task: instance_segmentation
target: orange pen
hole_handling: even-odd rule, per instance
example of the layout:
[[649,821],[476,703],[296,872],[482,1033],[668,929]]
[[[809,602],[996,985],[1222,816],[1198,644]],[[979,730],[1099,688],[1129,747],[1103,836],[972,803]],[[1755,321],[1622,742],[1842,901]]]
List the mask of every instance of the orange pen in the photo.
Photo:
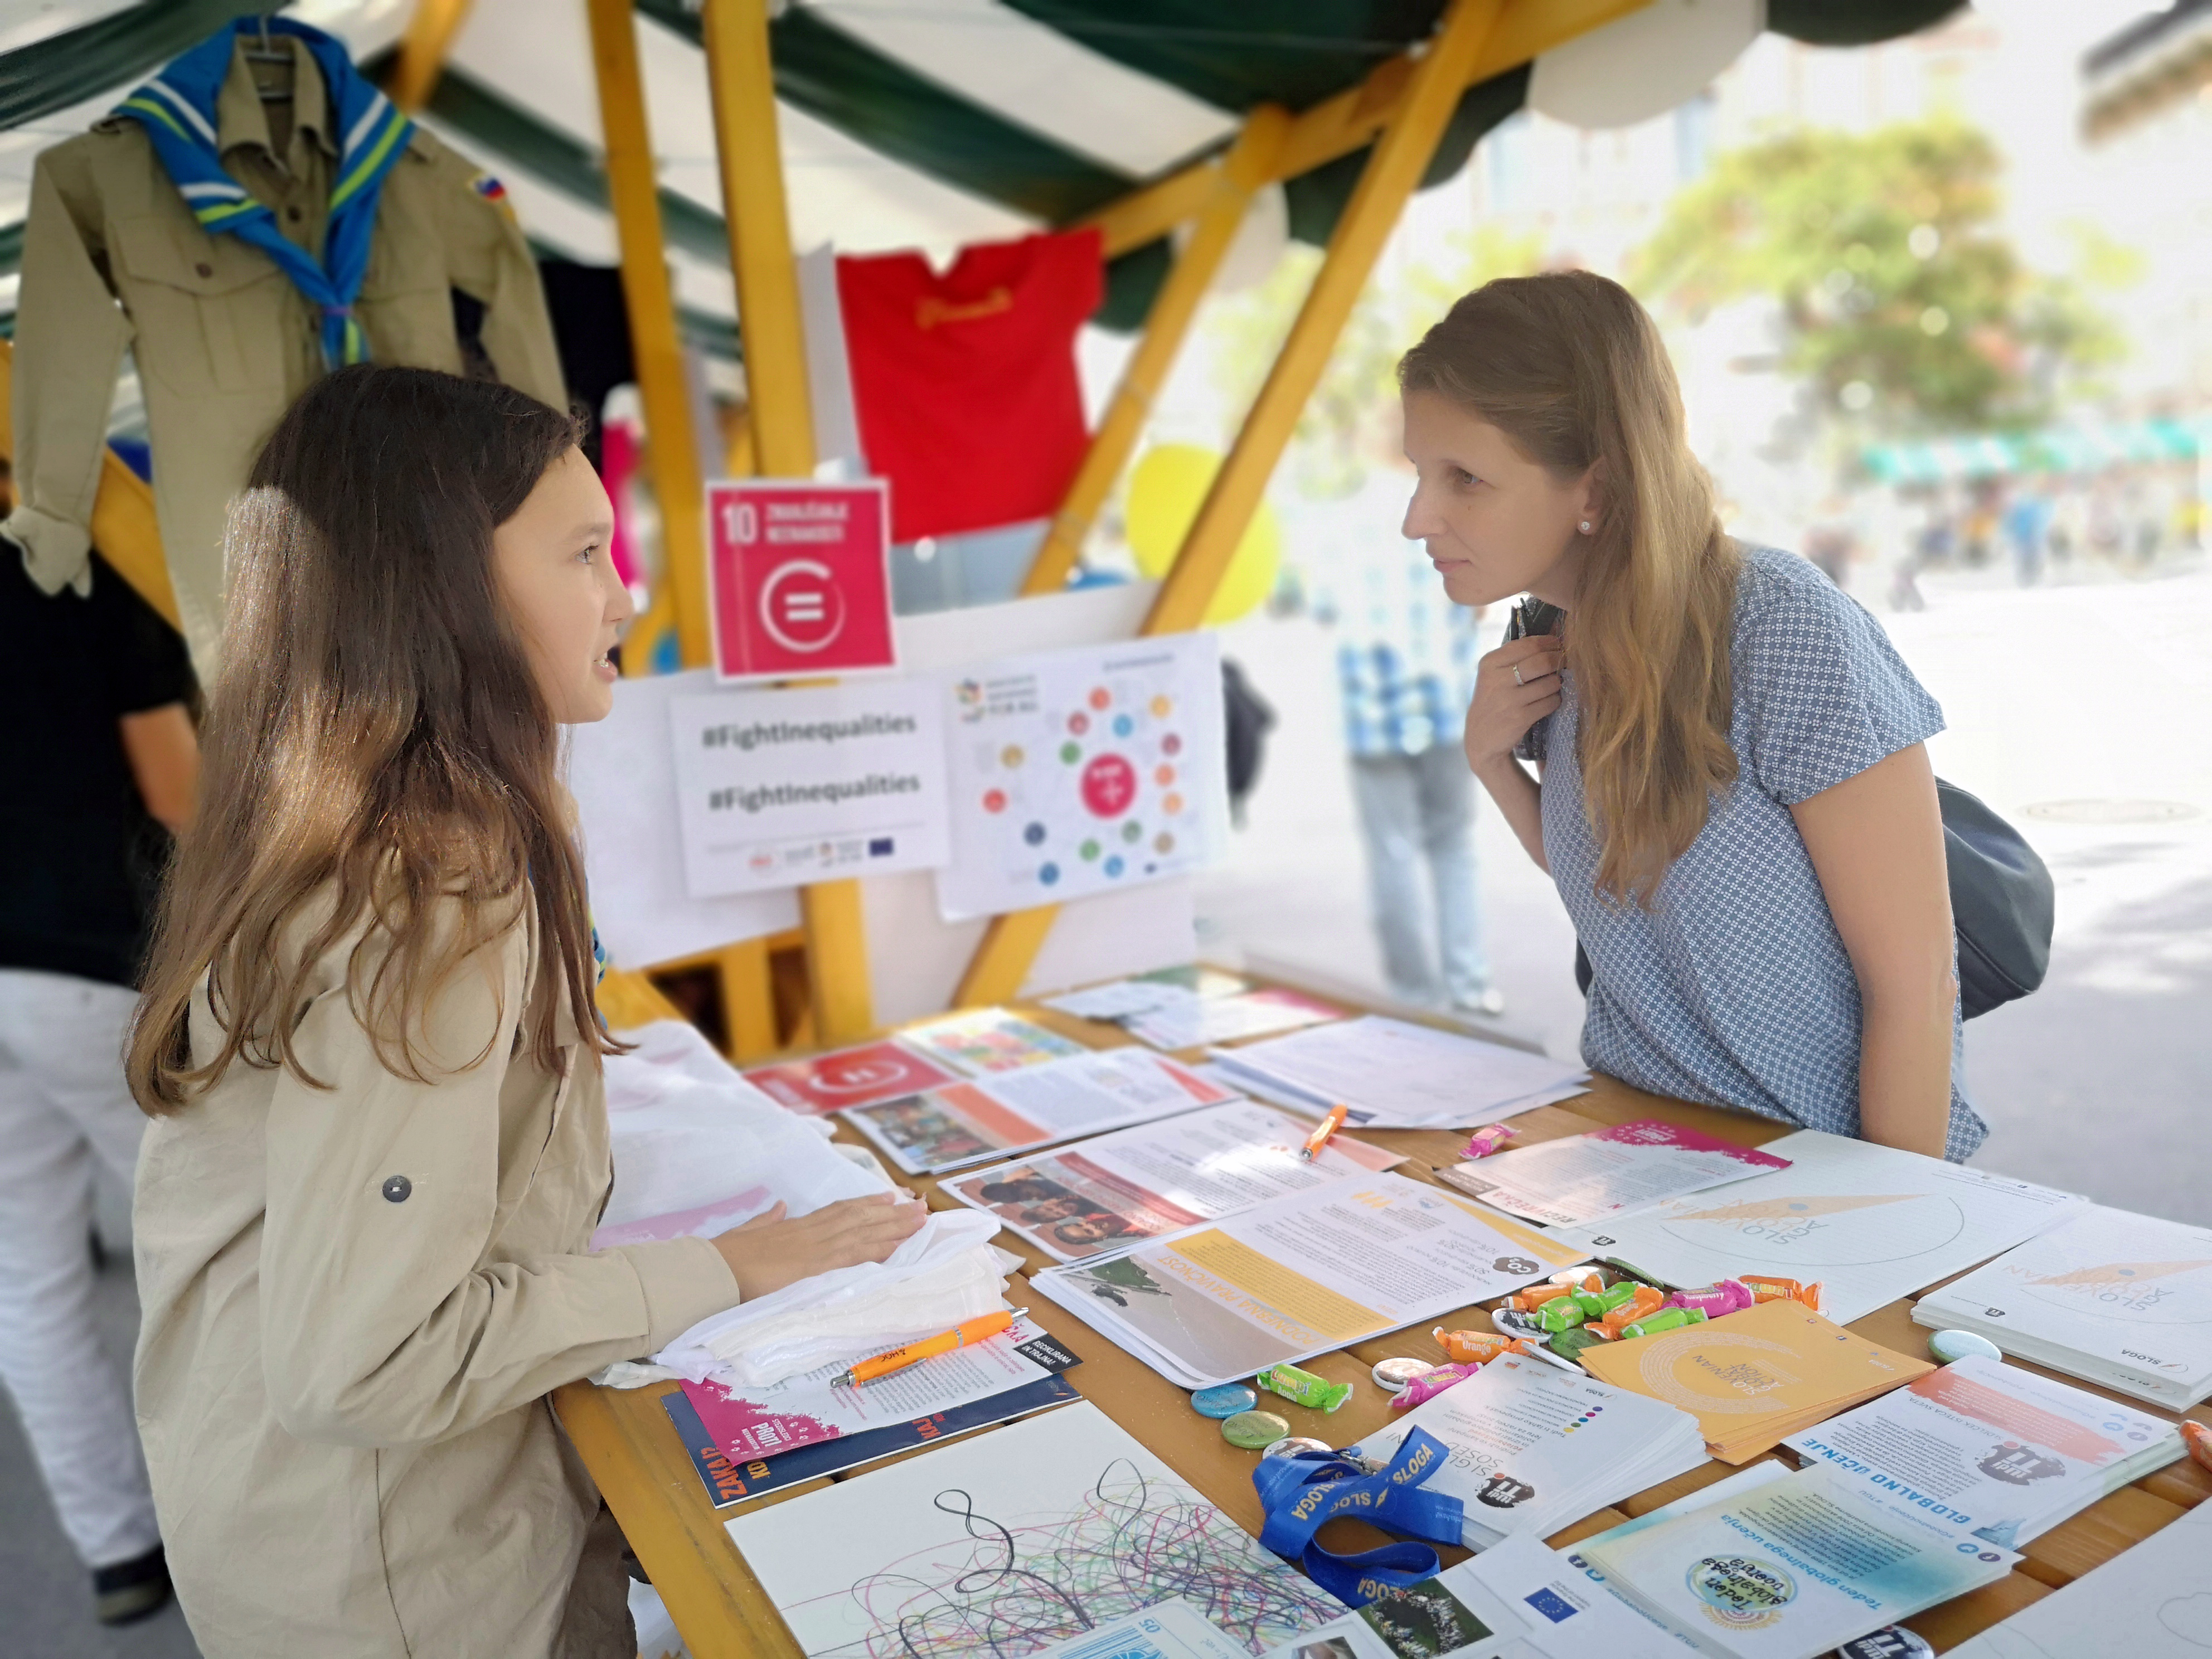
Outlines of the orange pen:
[[1308,1161],[1315,1159],[1345,1121],[1348,1114],[1348,1107],[1340,1103],[1331,1108],[1326,1117],[1310,1136],[1301,1152],[1302,1158]]
[[836,1383],[851,1387],[901,1370],[927,1358],[985,1340],[1007,1329],[1014,1319],[1026,1314],[1027,1309],[1003,1310],[975,1317],[946,1332],[857,1362],[835,1380]]

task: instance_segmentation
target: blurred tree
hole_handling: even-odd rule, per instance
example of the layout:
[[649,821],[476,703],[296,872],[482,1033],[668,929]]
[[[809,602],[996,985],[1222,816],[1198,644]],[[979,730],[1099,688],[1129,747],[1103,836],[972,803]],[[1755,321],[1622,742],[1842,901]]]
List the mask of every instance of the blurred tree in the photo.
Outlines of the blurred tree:
[[2028,269],[1999,227],[2001,155],[1985,134],[1952,118],[1940,118],[1856,134],[1800,131],[1718,155],[1706,176],[1676,196],[1657,232],[1630,260],[1629,283],[1647,302],[1694,319],[1713,307],[1765,295],[1781,305],[1788,334],[1787,362],[1868,429],[1890,432],[2016,426],[2047,419],[2054,402],[2122,354],[2121,336],[2090,300],[2088,289],[2124,275],[2128,256],[2107,244],[2083,251],[2081,276],[2048,276]]
[[[1377,426],[1395,405],[1397,359],[1463,294],[1496,276],[1524,274],[1539,268],[1541,245],[1536,235],[1516,236],[1484,226],[1451,239],[1443,264],[1401,264],[1386,258],[1364,289],[1294,432],[1291,471],[1305,494],[1326,497],[1348,493],[1363,481],[1368,447],[1382,437]],[[1240,421],[1255,396],[1322,261],[1321,250],[1294,244],[1264,282],[1221,301],[1207,325],[1216,381],[1234,418]]]

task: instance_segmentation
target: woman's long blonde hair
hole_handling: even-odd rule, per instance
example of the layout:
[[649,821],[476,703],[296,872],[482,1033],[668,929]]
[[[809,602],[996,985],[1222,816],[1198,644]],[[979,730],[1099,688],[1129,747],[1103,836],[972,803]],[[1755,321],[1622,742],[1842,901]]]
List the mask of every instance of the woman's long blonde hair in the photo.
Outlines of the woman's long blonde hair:
[[1496,280],[1466,295],[1400,362],[1401,389],[1437,393],[1501,429],[1522,453],[1564,481],[1595,471],[1599,503],[1564,642],[1579,703],[1579,754],[1588,816],[1600,843],[1595,888],[1615,901],[1650,904],[1660,878],[1703,830],[1713,797],[1732,787],[1739,769],[1729,739],[1732,702],[1729,652],[1740,552],[1718,524],[1709,477],[1687,447],[1679,385],[1655,325],[1632,296],[1615,283],[1585,271]]
[[[179,1110],[236,1063],[287,1069],[314,1085],[292,1042],[317,961],[359,928],[347,976],[349,1000],[388,1070],[421,1081],[422,1063],[409,1042],[436,990],[477,951],[528,913],[538,945],[526,1035],[542,1065],[558,1066],[555,1013],[565,1002],[589,1049],[610,1049],[593,1011],[594,957],[580,855],[569,830],[557,728],[496,590],[490,538],[581,434],[578,421],[505,386],[424,370],[361,366],[328,374],[293,404],[259,455],[229,529],[224,661],[207,701],[200,812],[181,838],[161,908],[125,1068],[134,1097],[149,1115]],[[222,1040],[195,1066],[187,1018],[203,974]]]

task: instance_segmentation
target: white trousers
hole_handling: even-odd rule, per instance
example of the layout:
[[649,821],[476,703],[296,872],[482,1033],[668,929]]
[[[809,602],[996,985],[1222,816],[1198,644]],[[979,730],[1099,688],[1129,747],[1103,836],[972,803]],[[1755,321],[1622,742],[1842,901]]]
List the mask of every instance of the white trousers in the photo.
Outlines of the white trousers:
[[125,1087],[120,1052],[137,995],[123,988],[59,974],[0,968],[0,1377],[15,1403],[65,1532],[88,1567],[106,1566],[144,1554],[160,1540],[128,1386],[127,1358],[106,1355],[95,1329],[89,1237],[96,1158],[130,1183],[146,1121]]

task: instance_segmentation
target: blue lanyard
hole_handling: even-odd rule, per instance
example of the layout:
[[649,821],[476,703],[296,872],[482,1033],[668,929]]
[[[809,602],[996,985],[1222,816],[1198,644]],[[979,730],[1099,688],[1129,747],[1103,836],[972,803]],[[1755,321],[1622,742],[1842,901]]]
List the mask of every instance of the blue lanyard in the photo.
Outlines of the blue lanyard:
[[1310,1451],[1261,1461],[1253,1472],[1255,1488],[1267,1517],[1260,1541],[1265,1548],[1300,1563],[1310,1578],[1349,1607],[1364,1606],[1385,1588],[1405,1587],[1434,1577],[1441,1569],[1441,1557],[1425,1543],[1401,1542],[1350,1555],[1328,1550],[1313,1540],[1322,1523],[1347,1515],[1417,1538],[1453,1545],[1462,1542],[1464,1506],[1459,1498],[1419,1489],[1448,1460],[1447,1448],[1436,1437],[1416,1426],[1408,1431],[1388,1467],[1375,1474],[1337,1454]]

